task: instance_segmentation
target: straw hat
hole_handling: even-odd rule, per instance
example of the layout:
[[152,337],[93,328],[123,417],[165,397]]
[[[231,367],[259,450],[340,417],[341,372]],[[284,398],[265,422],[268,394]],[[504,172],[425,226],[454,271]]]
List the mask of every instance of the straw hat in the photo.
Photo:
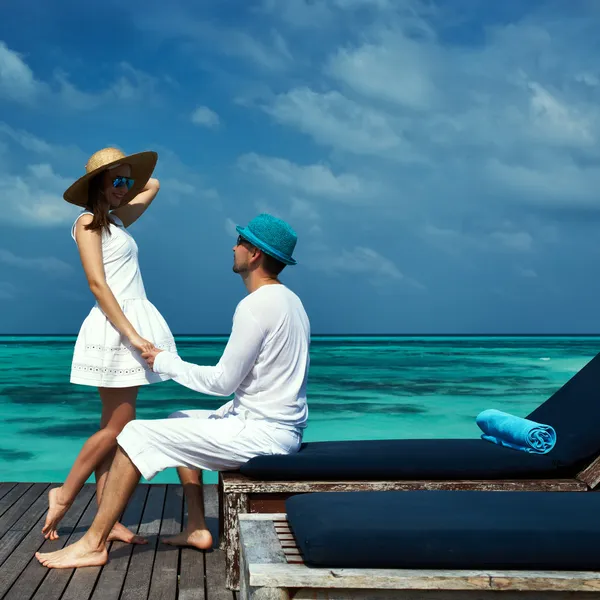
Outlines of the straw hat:
[[122,204],[128,203],[143,189],[153,173],[158,157],[157,152],[147,151],[127,156],[120,150],[108,147],[100,150],[92,155],[85,166],[86,174],[73,183],[64,193],[63,197],[66,201],[79,206],[86,207],[88,203],[88,184],[90,179],[102,171],[126,162],[131,166],[131,178],[135,180],[132,187],[123,198]]

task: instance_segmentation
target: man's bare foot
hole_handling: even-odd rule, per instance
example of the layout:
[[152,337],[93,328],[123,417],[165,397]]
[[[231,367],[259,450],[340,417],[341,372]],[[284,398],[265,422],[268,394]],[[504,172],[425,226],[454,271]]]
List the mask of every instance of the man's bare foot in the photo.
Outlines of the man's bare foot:
[[185,531],[179,534],[162,540],[165,544],[177,546],[187,546],[196,548],[202,550],[207,550],[212,548],[213,540],[210,532],[204,528],[191,531]]
[[58,539],[57,526],[69,508],[70,507],[70,503],[65,502],[62,497],[62,487],[58,487],[50,490],[48,495],[49,503],[49,507],[42,533],[44,534],[45,539],[54,540]]
[[106,541],[119,541],[132,544],[138,544],[142,545],[148,543],[146,539],[133,533],[123,525],[120,523],[116,523],[113,527]]
[[89,546],[85,537],[77,542],[61,550],[50,553],[41,553],[37,552],[35,556],[42,565],[48,568],[62,569],[73,568],[97,566],[101,566],[107,563],[108,559],[108,554],[105,546],[100,549]]

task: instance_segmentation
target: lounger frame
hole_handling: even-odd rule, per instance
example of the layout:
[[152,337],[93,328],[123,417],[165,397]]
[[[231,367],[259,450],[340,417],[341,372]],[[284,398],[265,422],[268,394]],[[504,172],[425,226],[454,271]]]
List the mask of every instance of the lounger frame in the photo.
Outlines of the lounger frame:
[[596,600],[600,598],[600,572],[514,571],[371,569],[337,569],[308,567],[304,564],[284,514],[263,514],[239,514],[241,554],[241,571],[240,600],[305,600],[311,599],[344,600],[493,600],[564,600],[577,598]]
[[256,513],[285,513],[285,499],[297,494],[319,492],[435,490],[521,491],[588,491],[597,487],[600,482],[600,455],[571,479],[504,480],[406,481],[267,481],[248,478],[237,472],[224,472],[219,474],[220,518],[220,546],[226,553],[226,584],[229,589],[238,591],[240,583],[240,555],[238,517],[243,514]]

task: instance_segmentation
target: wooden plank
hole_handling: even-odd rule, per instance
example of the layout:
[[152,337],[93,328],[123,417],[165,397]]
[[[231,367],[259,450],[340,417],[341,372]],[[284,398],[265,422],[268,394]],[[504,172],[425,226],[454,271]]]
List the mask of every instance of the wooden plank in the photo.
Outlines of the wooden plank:
[[240,558],[239,549],[239,534],[238,515],[248,513],[248,495],[243,493],[227,493],[223,494],[224,506],[223,512],[224,526],[224,537],[226,561],[226,567],[227,577],[226,584],[229,589],[237,591],[239,588]]
[[232,591],[227,588],[226,577],[226,568],[225,553],[217,548],[205,553],[206,583],[206,588],[207,600],[232,600]]
[[269,521],[274,521],[287,522],[287,517],[286,513],[248,513],[244,515],[243,519],[248,521],[252,520],[256,520],[258,521],[262,520]]
[[[3,600],[18,600],[29,599],[36,591],[41,582],[50,574],[49,570],[41,565],[34,556],[30,556],[29,562]],[[52,552],[65,546],[80,517],[89,503],[94,494],[93,489],[85,488],[79,494],[70,510],[65,516],[61,524],[61,530],[64,534],[57,540],[44,542],[40,549],[41,552]],[[47,499],[45,494],[39,499],[47,504]],[[31,534],[37,534],[41,538],[41,532],[33,530]],[[38,598],[46,598],[41,594]],[[45,519],[45,510],[42,511]]]
[[585,491],[589,488],[586,483],[575,479],[500,480],[461,480],[453,481],[441,480],[437,481],[425,480],[361,481],[268,481],[250,479],[241,475],[224,473],[222,479],[223,493],[268,494],[287,494],[308,493],[318,491],[383,491],[432,490],[468,490],[491,491]]
[[240,543],[243,547],[247,564],[251,567],[256,564],[286,564],[286,559],[272,521],[259,520],[248,520],[244,519],[244,515],[240,515]]
[[[62,599],[60,600],[88,600],[95,586],[101,567],[90,567],[81,569],[70,569],[50,570],[43,583],[36,593],[41,595],[34,600]],[[68,546],[80,540],[90,527],[97,512],[97,503],[95,497],[95,483],[87,485],[94,494],[79,521],[76,528],[71,534],[67,542]],[[63,591],[62,596],[55,593],[59,590]]]
[[[179,600],[206,600],[205,564],[205,553],[191,548],[181,548],[179,592]],[[216,486],[212,485],[204,485],[203,489],[205,504],[205,513],[211,533],[215,531],[215,525],[213,515],[214,511],[218,511],[217,502]],[[183,527],[187,527],[187,504],[184,500]],[[213,537],[214,544],[218,546],[218,537]],[[206,514],[206,508],[208,505],[208,514]]]
[[472,590],[468,591],[444,590],[356,590],[340,589],[316,590],[312,587],[297,592],[294,596],[294,600],[323,599],[333,600],[337,599],[352,600],[577,600],[600,600],[600,592],[542,591],[544,592],[525,591]]
[[[49,484],[37,483],[31,486],[0,518],[0,536],[4,535],[35,503],[49,488]],[[47,502],[46,507],[47,510]]]
[[289,597],[286,590],[273,588],[269,589],[261,589],[253,585],[251,580],[253,564],[269,565],[286,563],[286,558],[280,544],[274,525],[275,521],[259,520],[254,519],[244,520],[245,515],[240,515],[239,527],[240,531],[240,594],[243,599],[260,599],[268,600],[285,599]]
[[5,483],[0,483],[0,499],[4,497],[8,492],[14,488],[17,484],[12,482],[3,482]]
[[[150,588],[148,597],[154,600],[176,600],[177,596],[179,551],[177,547],[161,544],[155,559]],[[169,536],[182,532],[183,504],[183,490],[181,486],[168,485],[160,530],[160,536]]]
[[[48,506],[47,498],[46,494],[41,494],[31,507],[14,523],[0,541],[0,565],[6,560],[19,544],[38,522],[41,517],[45,516]],[[38,534],[41,536],[41,526]]]
[[[22,540],[12,553],[4,562],[0,568],[0,599],[8,591],[23,571],[32,560],[37,561],[34,555],[40,548],[43,545],[51,551],[60,549],[65,542],[66,537],[62,536],[57,540],[53,542],[46,542],[40,532],[45,520],[45,514],[40,517],[31,530]],[[85,503],[90,500],[84,496],[76,498],[72,508],[65,516],[63,520],[63,527],[75,526],[77,522],[76,518],[81,515],[85,507]]]
[[151,485],[138,534],[148,538],[148,544],[135,546],[133,549],[120,600],[146,600],[148,597],[155,554],[158,542],[157,538],[160,528],[167,487],[162,485]]
[[45,540],[39,532],[45,520],[45,515],[42,515],[28,534],[22,539],[18,545],[0,566],[0,599],[7,592],[33,557],[35,552],[41,547]]
[[[133,549],[133,545],[120,542],[114,542],[110,545],[109,554],[109,561],[102,570],[92,595],[92,600],[118,600],[122,589]],[[137,486],[123,514],[121,522],[136,534],[138,531],[150,486],[146,484]]]
[[600,572],[546,572],[512,571],[501,572],[485,571],[459,571],[391,569],[352,569],[310,568],[303,565],[279,564],[249,564],[250,584],[257,587],[314,588],[383,589],[406,590],[455,590],[538,591],[600,592]]
[[226,586],[225,559],[225,553],[218,549],[218,518],[219,512],[217,486],[206,486],[204,495],[205,497],[205,512],[207,519],[207,524],[211,532],[214,541],[213,550],[205,553],[206,585],[206,596],[207,600],[232,600],[232,592],[228,590]]
[[206,596],[205,591],[205,553],[189,548],[182,548],[181,551],[179,588],[179,600],[205,600]]
[[440,600],[485,599],[500,592],[502,600],[544,598],[565,599],[581,593],[589,600],[600,593],[600,572],[468,571],[388,569],[352,569],[308,568],[302,564],[287,564],[275,530],[276,522],[255,518],[251,515],[240,515],[241,561],[242,565],[241,598],[288,598],[290,590],[294,590],[294,598],[301,599],[318,598],[329,599],[390,600],[394,598],[409,600]]
[[587,484],[589,488],[593,490],[597,487],[600,482],[600,456],[599,456],[576,475],[576,479],[581,481]]
[[17,484],[10,490],[6,493],[0,501],[0,516],[1,516],[14,505],[15,502],[22,496],[31,488],[33,484],[29,483],[20,483],[22,484]]

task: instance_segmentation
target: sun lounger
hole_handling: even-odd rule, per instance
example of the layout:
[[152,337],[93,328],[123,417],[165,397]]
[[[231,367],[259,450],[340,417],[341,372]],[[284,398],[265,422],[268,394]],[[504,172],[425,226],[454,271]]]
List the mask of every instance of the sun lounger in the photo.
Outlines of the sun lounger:
[[600,598],[600,523],[596,516],[600,508],[600,495],[581,494],[419,491],[379,493],[375,492],[310,494],[289,498],[286,514],[244,514],[239,516],[241,548],[241,600],[296,599],[320,598],[337,599],[471,599],[502,598],[536,600],[547,599]]
[[238,515],[246,513],[283,513],[286,499],[293,495],[312,492],[435,490],[556,491],[589,491],[600,484],[600,355],[598,355],[526,418],[553,426],[557,433],[557,444],[548,454],[540,455],[524,453],[479,439],[378,440],[305,443],[297,454],[286,456],[263,456],[250,460],[239,472],[221,473],[219,479],[222,513],[221,547],[226,551],[228,588],[239,589],[239,558]]

